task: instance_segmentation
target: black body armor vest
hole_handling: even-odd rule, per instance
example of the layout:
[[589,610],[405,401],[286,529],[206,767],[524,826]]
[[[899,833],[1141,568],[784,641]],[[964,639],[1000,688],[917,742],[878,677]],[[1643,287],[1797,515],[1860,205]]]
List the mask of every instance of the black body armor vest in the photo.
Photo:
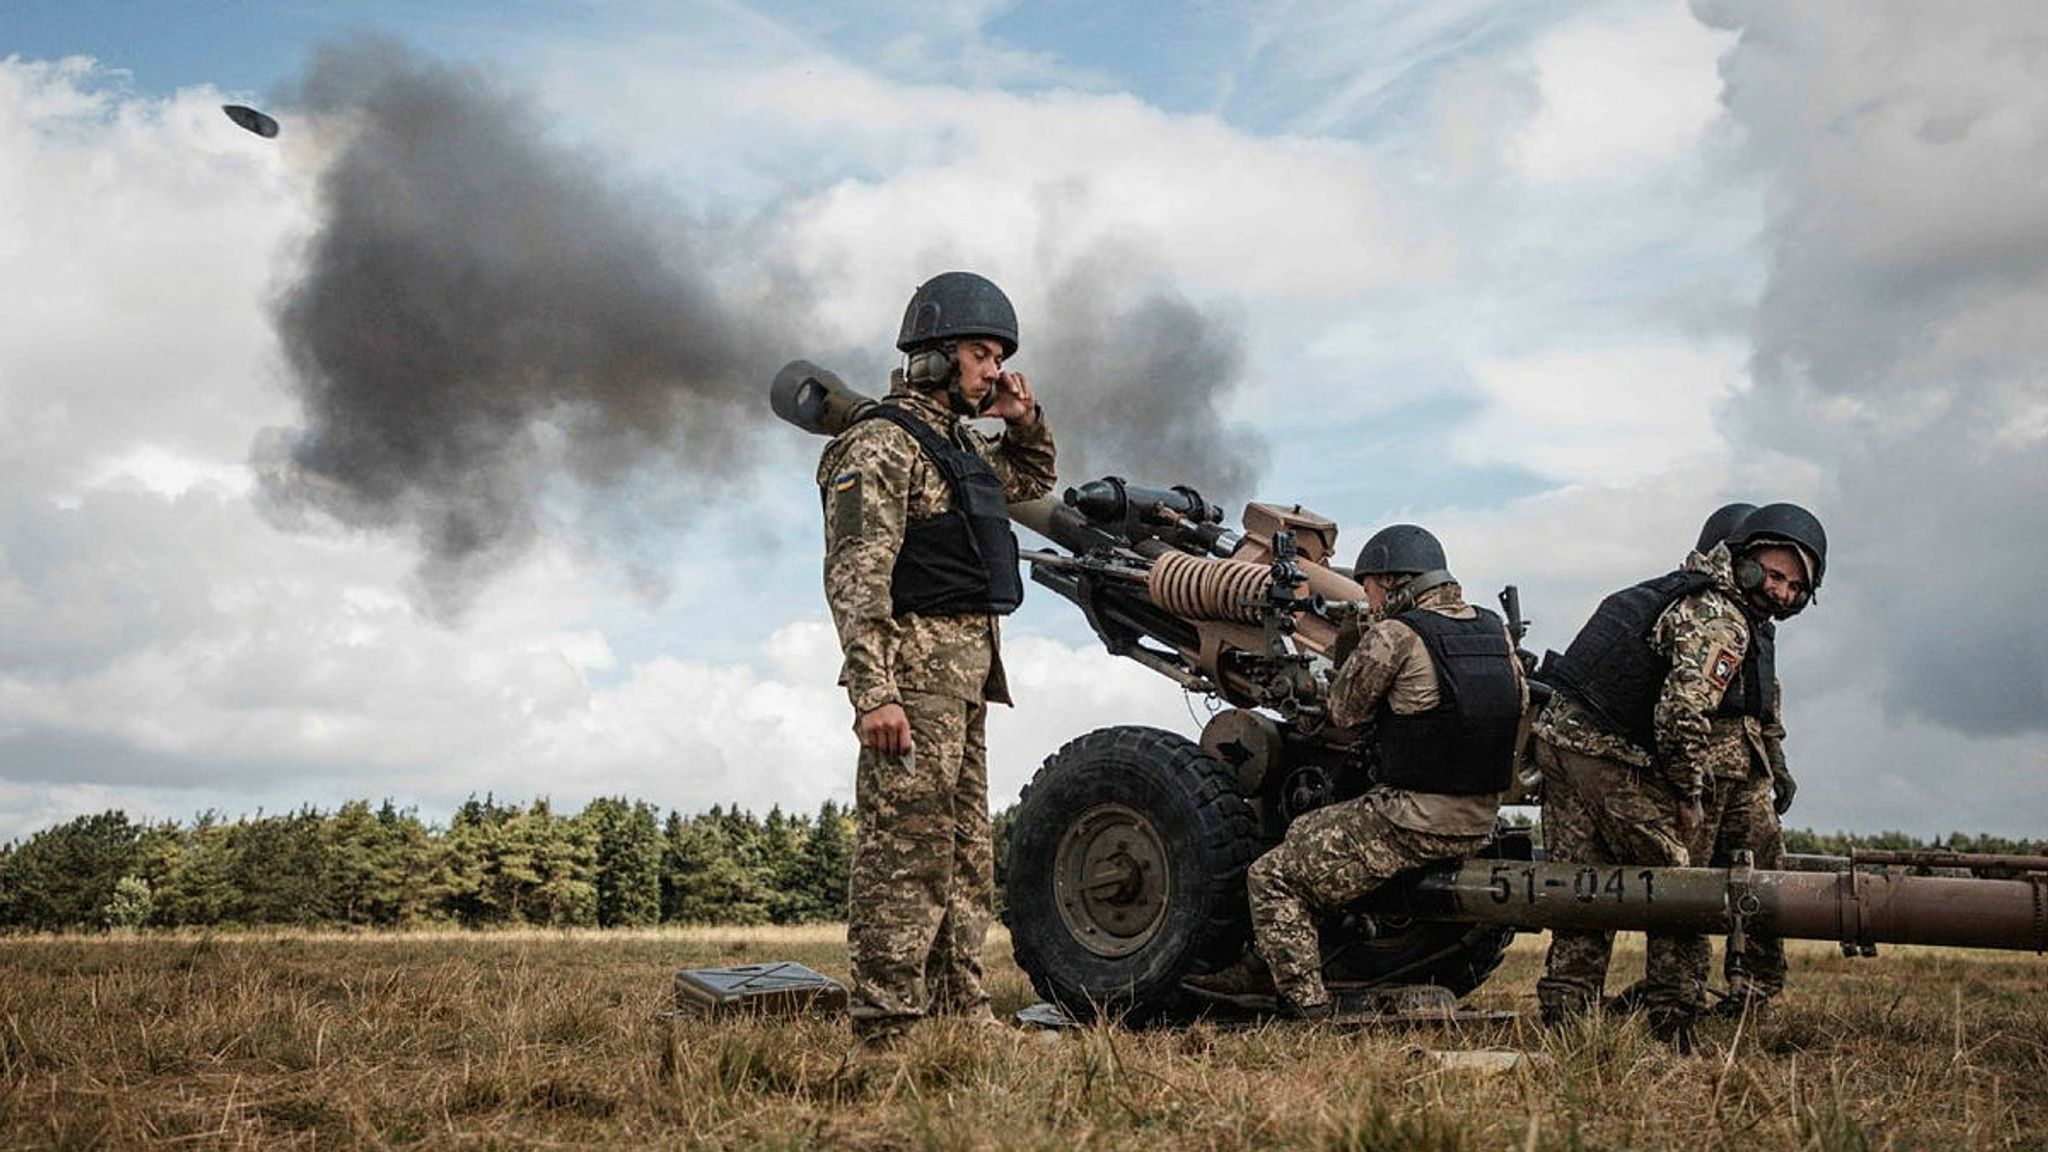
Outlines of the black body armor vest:
[[1394,617],[1420,635],[1435,669],[1440,703],[1429,712],[1397,715],[1383,698],[1375,724],[1379,783],[1411,791],[1456,795],[1500,793],[1510,787],[1521,706],[1511,651],[1500,617],[1481,607],[1470,620],[1457,620],[1426,609],[1415,609]]
[[[1714,586],[1708,573],[1676,571],[1609,595],[1601,604],[1564,653],[1551,664],[1551,678],[1568,697],[1586,709],[1603,726],[1652,752],[1656,749],[1654,709],[1670,671],[1670,661],[1656,650],[1649,637],[1658,617],[1679,599]],[[1767,716],[1773,694],[1774,663],[1771,643],[1743,606],[1751,637],[1740,672],[1725,693],[1716,714]]]
[[1017,541],[1009,523],[1003,482],[988,462],[976,453],[953,444],[921,420],[889,403],[872,405],[859,419],[885,419],[910,434],[945,480],[952,495],[952,509],[907,527],[891,576],[892,613],[896,616],[1005,615],[1019,607],[1023,594]]
[[1730,684],[1716,712],[1717,716],[1752,716],[1765,723],[1777,720],[1773,707],[1775,695],[1775,621],[1759,619],[1744,605],[1744,614],[1749,623],[1750,642],[1739,674]]

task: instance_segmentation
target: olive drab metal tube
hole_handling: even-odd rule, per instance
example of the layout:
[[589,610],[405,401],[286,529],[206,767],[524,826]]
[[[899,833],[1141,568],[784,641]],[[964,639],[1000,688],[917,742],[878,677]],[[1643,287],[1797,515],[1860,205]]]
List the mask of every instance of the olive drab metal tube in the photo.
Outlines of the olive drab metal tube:
[[1442,866],[1424,874],[1412,887],[1406,911],[1424,919],[1466,921],[1525,929],[1631,930],[1664,933],[1727,933],[1739,911],[1745,927],[1787,938],[1837,941],[1862,946],[1893,943],[2048,952],[2048,874],[2010,879],[1964,878],[1859,870],[1828,873],[1623,866],[1480,859]]

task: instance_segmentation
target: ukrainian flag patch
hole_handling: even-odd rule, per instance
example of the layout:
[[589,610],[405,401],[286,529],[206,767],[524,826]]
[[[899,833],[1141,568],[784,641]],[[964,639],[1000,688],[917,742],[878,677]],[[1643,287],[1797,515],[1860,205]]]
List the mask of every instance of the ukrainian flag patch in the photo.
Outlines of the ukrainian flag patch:
[[836,493],[841,493],[853,490],[859,484],[859,474],[855,472],[846,472],[835,478],[832,483],[832,490]]

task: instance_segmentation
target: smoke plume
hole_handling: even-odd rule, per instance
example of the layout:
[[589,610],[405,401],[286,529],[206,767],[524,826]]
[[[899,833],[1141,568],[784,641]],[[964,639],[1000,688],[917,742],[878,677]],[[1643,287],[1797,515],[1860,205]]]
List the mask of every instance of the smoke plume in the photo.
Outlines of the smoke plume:
[[[698,496],[747,479],[752,436],[770,419],[764,391],[776,367],[794,356],[872,366],[872,356],[809,346],[811,285],[777,265],[772,226],[696,221],[665,198],[609,178],[605,158],[555,142],[537,106],[481,70],[433,62],[387,40],[333,46],[317,54],[295,102],[342,141],[319,185],[319,227],[274,312],[304,427],[267,430],[253,451],[268,514],[289,527],[316,512],[352,527],[409,536],[419,547],[418,591],[424,607],[445,620],[459,615],[483,581],[520,556],[541,534],[568,528],[605,547],[622,532],[676,531]],[[1221,426],[1217,407],[1243,371],[1242,340],[1230,324],[1165,293],[1117,308],[1133,273],[1099,260],[1055,276],[1051,294],[1012,281],[1061,442],[1063,476],[1111,472],[1212,486],[1224,497],[1249,489],[1264,449]],[[635,581],[659,592],[661,576],[640,570]],[[878,394],[884,385],[848,374],[855,387]],[[633,516],[605,511],[635,500]]]
[[267,494],[279,514],[314,508],[350,525],[411,532],[422,550],[421,581],[429,603],[443,615],[459,610],[481,579],[521,553],[538,531],[547,479],[562,472],[587,485],[615,486],[651,469],[697,482],[730,475],[764,409],[757,400],[776,358],[764,335],[799,331],[793,309],[731,303],[714,286],[721,239],[655,198],[606,183],[598,158],[551,144],[534,108],[478,71],[432,63],[386,41],[326,49],[315,59],[300,96],[307,112],[344,120],[345,142],[321,180],[321,222],[301,275],[284,294],[275,317],[307,424],[295,434],[272,434],[257,450]]
[[1265,439],[1252,429],[1230,426],[1221,411],[1245,374],[1246,339],[1233,319],[1164,289],[1138,290],[1125,262],[1104,256],[1076,263],[1052,284],[1045,326],[1052,334],[1028,350],[1034,380],[1044,378],[1047,405],[1060,446],[1059,470],[1063,484],[1076,484],[1111,473],[1155,487],[1189,484],[1233,515],[1268,465]]

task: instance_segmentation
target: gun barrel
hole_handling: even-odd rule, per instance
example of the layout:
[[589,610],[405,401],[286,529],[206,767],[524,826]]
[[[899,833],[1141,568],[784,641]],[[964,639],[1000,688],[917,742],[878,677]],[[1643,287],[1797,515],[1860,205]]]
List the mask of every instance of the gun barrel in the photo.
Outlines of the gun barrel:
[[1406,911],[1422,919],[1476,922],[1529,930],[1633,930],[1664,933],[1727,933],[1738,911],[1747,927],[1794,939],[1833,940],[1860,946],[1894,943],[2048,952],[2048,877],[1997,879],[1927,876],[1854,870],[1833,873],[1595,865],[1479,859],[1434,867],[1411,885]]

